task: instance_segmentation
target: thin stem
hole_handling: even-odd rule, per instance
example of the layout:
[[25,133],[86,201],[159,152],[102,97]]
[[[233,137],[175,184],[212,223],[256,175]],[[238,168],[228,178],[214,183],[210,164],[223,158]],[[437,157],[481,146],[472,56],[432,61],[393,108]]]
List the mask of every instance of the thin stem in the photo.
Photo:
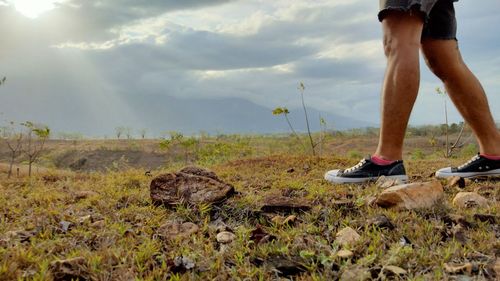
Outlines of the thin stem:
[[301,95],[302,104],[305,116],[306,124],[309,138],[312,151],[313,157],[315,154],[315,146],[312,137],[310,129],[309,121],[308,120],[308,116],[304,100],[304,90],[302,89],[300,89]]
[[302,141],[297,133],[294,129],[288,117],[288,115],[289,114],[285,113],[284,114],[286,121],[288,124],[292,132],[304,149],[305,151],[305,147]]

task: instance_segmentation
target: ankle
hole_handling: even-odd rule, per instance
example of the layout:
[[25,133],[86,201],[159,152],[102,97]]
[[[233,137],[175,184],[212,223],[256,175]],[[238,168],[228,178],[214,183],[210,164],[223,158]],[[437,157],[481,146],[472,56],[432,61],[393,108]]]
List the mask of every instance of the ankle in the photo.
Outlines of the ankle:
[[380,156],[381,155],[373,154],[375,155],[371,156],[371,161],[376,164],[381,166],[390,165],[397,161],[398,160],[389,160],[384,157]]
[[479,154],[483,157],[491,160],[500,160],[500,155],[496,155],[484,154]]

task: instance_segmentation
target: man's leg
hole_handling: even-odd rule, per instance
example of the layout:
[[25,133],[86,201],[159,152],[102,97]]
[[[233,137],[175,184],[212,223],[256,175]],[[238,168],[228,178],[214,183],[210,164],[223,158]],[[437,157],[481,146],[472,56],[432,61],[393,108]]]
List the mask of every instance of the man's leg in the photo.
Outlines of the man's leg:
[[449,96],[466,121],[471,127],[477,137],[480,148],[480,153],[490,155],[500,156],[500,133],[496,127],[483,88],[478,80],[462,60],[457,41],[451,40],[426,39],[422,41],[422,50],[428,65],[432,72],[442,80],[444,84]]
[[361,160],[356,166],[343,170],[330,170],[325,175],[326,180],[333,183],[359,183],[377,179],[382,176],[404,182],[408,180],[402,159],[402,146],[408,120],[418,92],[419,84],[419,54],[421,35],[423,27],[423,15],[415,10],[405,12],[390,10],[385,10],[382,22],[384,37],[384,47],[387,58],[387,67],[383,84],[381,108],[382,114],[382,121],[379,144],[375,157]]
[[454,176],[467,177],[500,175],[500,133],[496,127],[488,105],[487,98],[481,85],[477,79],[467,67],[463,61],[460,54],[457,41],[453,40],[447,40],[431,39],[429,38],[422,41],[422,50],[429,68],[442,80],[450,97],[466,121],[472,128],[479,142],[481,155],[476,156],[466,163],[458,167],[449,167],[441,169],[436,172],[436,177],[444,178]]
[[405,133],[411,112],[417,96],[420,81],[419,64],[419,53],[421,37],[423,26],[423,17],[421,13],[415,11],[404,13],[406,12],[390,11],[382,21],[384,39],[384,48],[387,59],[387,66],[382,90],[381,113],[381,125],[379,143],[375,155],[387,160],[398,160],[402,159],[402,152]]

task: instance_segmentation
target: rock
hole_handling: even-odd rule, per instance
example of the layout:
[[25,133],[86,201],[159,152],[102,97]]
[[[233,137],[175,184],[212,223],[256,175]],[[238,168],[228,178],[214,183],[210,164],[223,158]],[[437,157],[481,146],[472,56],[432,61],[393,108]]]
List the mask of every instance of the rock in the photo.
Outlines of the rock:
[[277,212],[290,213],[295,211],[298,212],[303,211],[307,211],[311,209],[311,206],[309,202],[303,199],[299,198],[292,198],[280,196],[273,196],[265,199],[260,211],[272,213]]
[[496,191],[498,190],[497,187],[493,186],[479,186],[474,189],[474,193],[475,192],[485,197],[491,197],[495,198],[495,195],[498,202],[500,199],[499,195],[496,195]]
[[61,229],[63,232],[67,232],[73,224],[70,222],[66,221],[62,221],[58,224],[60,224]]
[[85,270],[86,266],[86,260],[82,257],[73,258],[64,260],[58,260],[50,263],[49,267],[53,277],[54,277],[54,280],[87,280],[88,278],[87,274]]
[[285,171],[288,173],[292,173],[296,170],[294,168],[290,168]]
[[336,254],[336,256],[342,259],[346,259],[351,258],[355,255],[354,254],[352,251],[346,250],[339,250]]
[[186,257],[178,256],[180,257],[175,257],[173,260],[167,261],[167,265],[170,267],[170,271],[174,273],[183,273],[194,268],[196,266],[195,262],[191,259]]
[[230,232],[225,231],[217,234],[216,238],[218,243],[224,244],[228,244],[232,242],[233,242],[236,237],[236,235]]
[[91,227],[96,228],[103,228],[105,225],[105,221],[103,220],[98,220],[100,221],[96,221],[91,224]]
[[199,167],[191,166],[187,166],[189,167],[185,167],[178,172],[182,173],[191,174],[191,175],[207,177],[215,180],[220,181],[216,174],[213,172]]
[[425,208],[429,208],[435,205],[444,195],[443,188],[440,182],[436,181],[431,182],[421,183],[413,183],[391,187],[383,191],[376,199],[375,204],[381,207],[386,208],[408,209],[408,210]]
[[474,192],[459,192],[455,197],[453,200],[453,205],[454,205],[460,208],[461,208],[484,207],[488,205],[488,200],[482,196]]
[[411,246],[413,245],[411,241],[405,236],[402,236],[399,240],[399,244],[404,247],[407,246]]
[[190,222],[186,222],[182,223],[169,221],[158,228],[157,233],[158,235],[167,239],[184,238],[190,237],[192,235],[198,232],[199,228],[196,224]]
[[389,179],[384,176],[382,176],[378,178],[376,182],[376,186],[379,188],[388,188],[394,186],[403,184],[403,182],[401,180],[397,179]]
[[87,216],[83,216],[78,218],[78,222],[79,224],[83,224],[87,223],[91,221],[91,215],[85,215]]
[[395,228],[391,221],[384,215],[379,215],[372,218],[367,221],[367,226],[370,227],[374,227],[383,228],[391,230]]
[[[394,275],[399,276],[408,274],[407,273],[407,271],[402,268],[401,268],[397,266],[389,265],[390,266],[385,266],[383,269],[383,271],[387,272],[387,271],[391,273]],[[391,275],[391,274],[385,274],[387,275]]]
[[98,195],[98,193],[93,191],[78,191],[74,192],[74,196],[73,194],[75,200],[80,200],[88,198],[93,196]]
[[220,218],[217,219],[217,220],[210,222],[208,226],[211,231],[217,233],[225,231],[232,231],[231,227],[230,227]]
[[349,227],[346,227],[341,230],[337,232],[335,241],[339,244],[343,246],[346,246],[354,243],[360,240],[361,236],[353,229]]
[[307,271],[307,268],[303,265],[297,260],[283,256],[279,255],[275,255],[267,258],[265,262],[273,267],[278,271],[278,275],[282,277],[297,275]]
[[150,188],[150,195],[154,205],[164,205],[171,206],[183,203],[198,204],[202,203],[209,204],[222,202],[230,196],[234,194],[234,187],[220,180],[213,172],[195,167],[187,167],[175,173],[164,174],[154,178],[151,183]]
[[466,184],[465,179],[457,176],[455,176],[448,179],[448,187],[454,187],[465,188]]

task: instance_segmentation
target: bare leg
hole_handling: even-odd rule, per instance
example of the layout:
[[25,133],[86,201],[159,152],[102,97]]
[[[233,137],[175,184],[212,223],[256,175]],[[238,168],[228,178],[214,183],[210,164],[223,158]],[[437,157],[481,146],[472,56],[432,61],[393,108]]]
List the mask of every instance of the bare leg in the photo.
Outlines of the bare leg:
[[417,12],[408,13],[393,11],[385,17],[382,23],[384,36],[384,47],[387,60],[387,66],[382,90],[381,113],[381,125],[379,142],[376,155],[388,160],[397,160],[402,159],[403,142],[410,115],[418,93],[420,79],[419,64],[419,53],[421,36],[423,25],[423,19],[421,14]]
[[427,39],[422,42],[422,50],[429,68],[442,80],[451,99],[468,124],[469,124],[477,137],[481,153],[493,155],[500,155],[500,133],[496,127],[494,120],[490,111],[486,95],[479,81],[469,69],[463,61],[459,50],[457,41],[453,40],[445,40]]

